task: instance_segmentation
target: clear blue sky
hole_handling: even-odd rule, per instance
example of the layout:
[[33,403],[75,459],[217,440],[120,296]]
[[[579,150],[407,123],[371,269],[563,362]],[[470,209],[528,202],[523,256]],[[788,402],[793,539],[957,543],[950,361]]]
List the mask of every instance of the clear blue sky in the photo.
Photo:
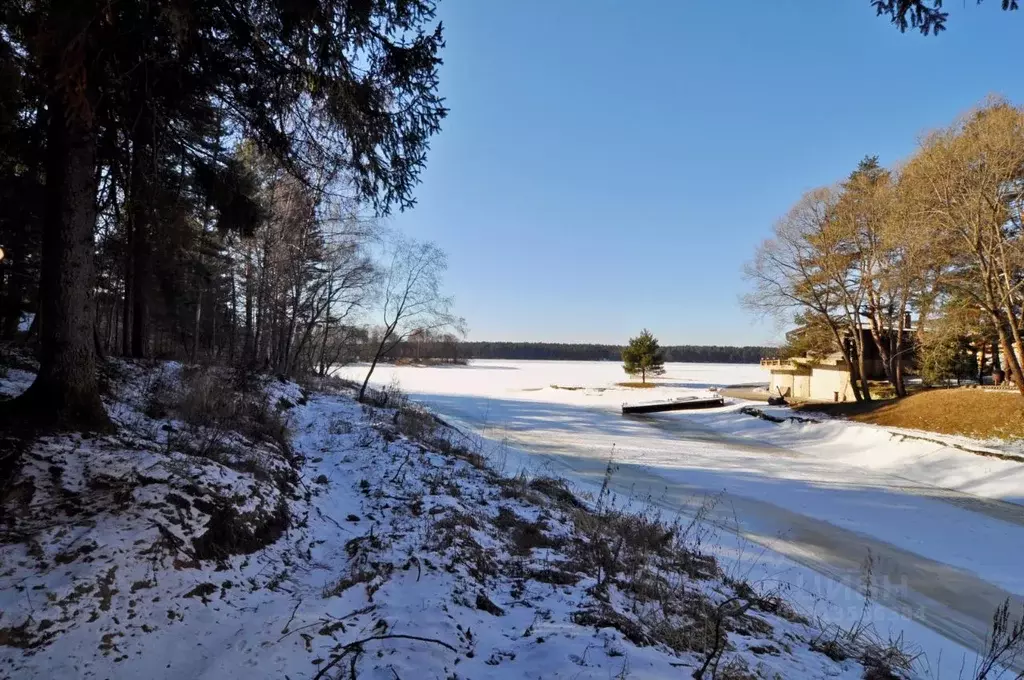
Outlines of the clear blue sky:
[[622,0],[440,0],[447,41],[441,87],[451,111],[432,147],[415,208],[389,221],[414,238],[433,240],[450,254],[446,283],[475,340],[622,342],[647,326],[666,344],[762,344],[780,336],[773,324],[757,321],[738,304],[745,287],[740,270],[776,220],[806,189],[841,179],[866,154],[878,154],[887,165],[910,154],[921,131],[949,123],[958,114],[994,92],[1024,102],[1020,49],[1024,12],[1002,13],[998,0],[947,2],[950,28],[938,37],[903,34],[874,13],[867,0],[696,0],[629,2]]

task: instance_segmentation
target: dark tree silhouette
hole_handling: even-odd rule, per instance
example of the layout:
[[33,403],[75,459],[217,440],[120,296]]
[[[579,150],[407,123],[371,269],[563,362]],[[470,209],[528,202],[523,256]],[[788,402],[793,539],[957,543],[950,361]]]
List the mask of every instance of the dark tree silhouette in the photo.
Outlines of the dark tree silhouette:
[[[0,96],[0,138],[25,131],[3,126],[36,129],[43,142],[0,152],[0,192],[38,183],[46,192],[26,213],[38,213],[40,371],[34,384],[22,396],[3,405],[0,420],[20,423],[29,415],[41,425],[100,430],[108,426],[96,379],[97,304],[122,295],[122,350],[137,357],[149,354],[156,334],[151,324],[155,306],[174,311],[183,274],[180,266],[167,270],[168,253],[195,253],[195,257],[173,259],[199,277],[213,278],[217,258],[199,243],[212,227],[250,231],[258,216],[246,185],[223,142],[248,138],[300,182],[322,191],[334,181],[344,182],[379,213],[410,207],[431,136],[437,132],[446,111],[436,89],[443,40],[432,0],[311,0],[304,2],[209,0],[163,7],[148,0],[40,0],[0,0],[0,85],[9,85]],[[99,251],[104,263],[124,262],[121,281],[95,276],[97,239],[111,247]],[[27,295],[22,289],[5,294],[6,328]],[[11,253],[13,263],[27,262],[28,238]],[[195,326],[200,322],[201,302],[195,301]]]
[[[919,31],[924,35],[936,35],[945,29],[948,13],[943,11],[943,0],[871,0],[871,5],[876,9],[877,15],[889,17],[891,21],[901,32],[905,32],[908,28]],[[1018,0],[1001,0],[1001,6],[1004,11],[1018,10]],[[981,4],[982,0],[977,0],[977,4]]]

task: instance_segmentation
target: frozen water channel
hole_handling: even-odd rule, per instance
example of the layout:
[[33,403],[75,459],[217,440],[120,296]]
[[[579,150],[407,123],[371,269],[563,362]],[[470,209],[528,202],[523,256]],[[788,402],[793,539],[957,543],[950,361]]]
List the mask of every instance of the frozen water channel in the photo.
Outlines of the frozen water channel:
[[[623,417],[618,410],[623,401],[682,396],[725,385],[766,381],[758,365],[670,364],[654,389],[636,390],[614,385],[625,378],[618,363],[482,361],[463,367],[379,367],[372,381],[380,385],[397,381],[405,392],[453,422],[493,442],[504,442],[514,465],[548,466],[580,485],[600,485],[610,455],[618,467],[611,484],[621,494],[655,504],[669,512],[691,513],[713,499],[707,521],[719,530],[718,539],[754,580],[786,582],[794,597],[828,619],[860,616],[865,565],[870,561],[874,623],[919,644],[936,666],[939,649],[950,668],[959,669],[964,650],[981,649],[995,608],[1009,596],[1020,613],[1024,587],[1024,464],[975,455],[935,442],[908,440],[880,428],[844,422],[775,425],[738,413],[739,403],[720,409]],[[362,378],[364,366],[342,368],[342,375]]]

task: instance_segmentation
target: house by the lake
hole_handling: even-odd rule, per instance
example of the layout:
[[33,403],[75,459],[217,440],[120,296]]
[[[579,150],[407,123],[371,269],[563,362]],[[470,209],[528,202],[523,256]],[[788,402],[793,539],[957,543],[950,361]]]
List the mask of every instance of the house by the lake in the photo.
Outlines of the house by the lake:
[[[770,372],[769,390],[772,396],[781,396],[798,400],[829,401],[854,401],[854,395],[850,367],[843,357],[843,353],[837,351],[825,357],[797,357],[782,359],[762,359],[761,366]],[[854,331],[861,334],[860,343],[864,350],[864,367],[868,380],[885,380],[884,364],[867,325],[863,323]],[[913,329],[908,315],[904,320],[903,327],[899,332],[904,334],[903,345],[909,355],[913,350]],[[849,329],[844,340],[853,361],[858,361],[855,338]],[[798,328],[786,334],[789,339],[804,329]],[[913,357],[907,356],[908,363]],[[889,334],[897,331],[884,331]]]
[[855,399],[851,384],[851,372],[844,359],[840,356],[821,359],[814,359],[803,357],[783,359],[761,359],[761,366],[770,372],[769,392],[773,396],[782,396],[788,399],[826,401],[847,401]]

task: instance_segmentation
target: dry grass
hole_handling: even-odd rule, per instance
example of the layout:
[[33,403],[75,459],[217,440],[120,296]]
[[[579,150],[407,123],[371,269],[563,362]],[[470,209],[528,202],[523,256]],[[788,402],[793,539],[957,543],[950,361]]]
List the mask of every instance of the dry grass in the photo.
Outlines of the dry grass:
[[1024,398],[1015,393],[1001,393],[966,388],[925,390],[899,400],[886,400],[867,403],[807,404],[796,406],[794,410],[819,412],[846,417],[855,421],[885,426],[917,429],[941,433],[986,438],[1024,438]]
[[637,382],[629,381],[631,382],[619,382],[615,384],[620,387],[633,388],[647,389],[656,387],[657,385],[653,383]]

